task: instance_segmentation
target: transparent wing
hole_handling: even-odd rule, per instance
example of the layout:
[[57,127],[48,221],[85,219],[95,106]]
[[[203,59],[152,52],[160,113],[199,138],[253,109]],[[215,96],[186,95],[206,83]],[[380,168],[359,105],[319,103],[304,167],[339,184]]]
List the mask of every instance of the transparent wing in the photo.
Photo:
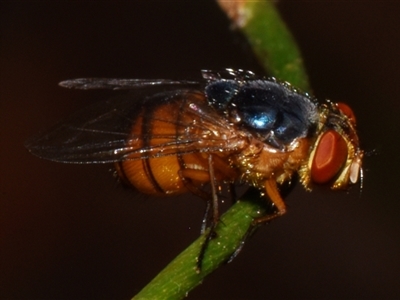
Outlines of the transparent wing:
[[122,89],[132,89],[151,86],[166,86],[189,85],[198,85],[198,82],[194,81],[177,81],[165,79],[128,79],[106,78],[77,78],[79,79],[66,80],[59,83],[59,86],[72,89],[111,89],[115,90]]
[[184,90],[165,91],[148,96],[144,96],[147,92],[140,89],[81,110],[52,128],[28,140],[25,145],[32,153],[42,158],[67,163],[106,163],[129,159],[140,159],[148,157],[154,157],[195,152],[218,151],[228,148],[237,149],[242,141],[235,135],[227,121],[218,115],[209,105],[200,91]]

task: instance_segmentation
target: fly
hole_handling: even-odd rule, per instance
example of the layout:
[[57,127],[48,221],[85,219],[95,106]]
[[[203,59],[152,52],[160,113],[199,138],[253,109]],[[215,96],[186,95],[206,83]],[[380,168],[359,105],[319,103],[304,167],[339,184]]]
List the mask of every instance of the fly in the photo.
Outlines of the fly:
[[[80,111],[51,129],[28,140],[25,145],[32,153],[42,158],[65,163],[89,164],[94,163],[114,163],[120,178],[142,193],[159,196],[168,196],[190,192],[204,199],[207,204],[206,217],[203,221],[202,232],[209,226],[209,231],[200,256],[204,255],[205,247],[214,234],[214,229],[219,220],[218,203],[218,190],[222,183],[233,184],[239,182],[256,187],[270,199],[275,206],[277,213],[253,219],[254,226],[266,222],[286,213],[286,206],[278,187],[297,176],[306,190],[311,190],[314,185],[329,185],[334,189],[345,189],[361,180],[363,152],[359,146],[354,113],[346,104],[327,101],[320,102],[308,94],[300,91],[288,83],[271,78],[259,77],[249,71],[227,69],[220,72],[205,70],[201,71],[203,79],[198,81],[189,81],[129,79],[107,79],[89,78],[68,80],[60,83],[62,87],[78,89],[100,89],[131,90],[126,94],[94,105]],[[205,184],[211,184],[211,193],[204,191]]]

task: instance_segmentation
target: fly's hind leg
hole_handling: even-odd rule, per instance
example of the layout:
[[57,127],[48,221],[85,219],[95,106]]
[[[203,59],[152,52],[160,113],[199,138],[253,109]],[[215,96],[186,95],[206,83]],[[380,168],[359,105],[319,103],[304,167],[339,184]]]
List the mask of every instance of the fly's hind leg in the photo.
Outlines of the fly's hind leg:
[[207,228],[207,224],[209,223],[210,214],[212,209],[212,200],[210,194],[203,190],[193,183],[193,181],[202,182],[206,183],[210,181],[210,176],[209,172],[204,170],[188,169],[184,169],[179,172],[179,175],[186,188],[193,194],[206,201],[206,206],[202,221],[201,229],[199,234],[204,234]]
[[208,229],[209,230],[201,247],[199,255],[197,261],[197,271],[200,272],[201,270],[202,263],[206,250],[211,239],[215,237],[216,235],[215,229],[219,221],[218,195],[217,192],[217,184],[214,171],[213,159],[212,155],[209,155],[208,160],[209,168],[209,172],[211,188],[211,196],[212,196],[210,200],[212,217],[210,225]]
[[[203,220],[201,233],[206,233],[207,223],[208,219],[211,219],[208,231],[205,236],[205,239],[201,247],[200,252],[197,258],[197,271],[200,272],[201,270],[202,262],[204,258],[205,252],[211,239],[216,236],[215,229],[219,221],[218,193],[217,188],[217,184],[215,176],[214,167],[213,156],[209,154],[208,159],[208,172],[196,170],[182,170],[180,174],[185,180],[190,179],[206,182],[210,181],[211,189],[211,197],[206,193],[193,185],[187,185],[188,189],[195,194],[203,198],[207,201],[206,211]],[[207,194],[207,198],[203,197]]]

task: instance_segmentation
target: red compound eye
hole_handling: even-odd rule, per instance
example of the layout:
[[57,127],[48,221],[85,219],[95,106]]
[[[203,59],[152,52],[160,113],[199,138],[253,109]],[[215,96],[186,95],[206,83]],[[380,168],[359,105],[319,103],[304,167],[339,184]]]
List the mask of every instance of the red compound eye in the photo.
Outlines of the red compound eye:
[[356,119],[352,109],[346,104],[344,103],[339,102],[338,104],[337,102],[337,106],[340,111],[349,118],[350,121],[354,124],[356,123]]
[[322,136],[316,150],[315,155],[313,159],[311,170],[311,177],[314,182],[321,184],[326,183],[333,179],[341,169],[345,162],[347,157],[348,151],[346,142],[340,134],[333,130],[328,130]]

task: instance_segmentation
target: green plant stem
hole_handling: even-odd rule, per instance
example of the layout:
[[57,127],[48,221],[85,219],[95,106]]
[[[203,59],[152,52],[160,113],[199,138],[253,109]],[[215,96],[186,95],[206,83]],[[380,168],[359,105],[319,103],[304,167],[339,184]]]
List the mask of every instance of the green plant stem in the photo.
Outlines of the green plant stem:
[[310,92],[310,86],[306,72],[300,52],[292,35],[284,22],[281,18],[278,11],[275,6],[274,1],[268,0],[250,1],[235,1],[217,0],[222,9],[227,13],[235,27],[243,32],[250,44],[259,61],[264,67],[269,75],[273,76],[281,80],[287,81],[296,87],[301,89],[306,92]]
[[251,223],[255,217],[263,216],[267,210],[265,198],[261,198],[259,191],[255,189],[251,189],[244,196],[223,215],[216,229],[216,238],[212,239],[207,247],[201,266],[202,267],[200,272],[196,270],[197,260],[201,246],[204,241],[204,234],[178,256],[146,286],[133,299],[137,300],[142,299],[181,299],[185,297],[189,291],[201,283],[206,276],[216,269],[222,264],[226,262],[240,245],[251,227]]

